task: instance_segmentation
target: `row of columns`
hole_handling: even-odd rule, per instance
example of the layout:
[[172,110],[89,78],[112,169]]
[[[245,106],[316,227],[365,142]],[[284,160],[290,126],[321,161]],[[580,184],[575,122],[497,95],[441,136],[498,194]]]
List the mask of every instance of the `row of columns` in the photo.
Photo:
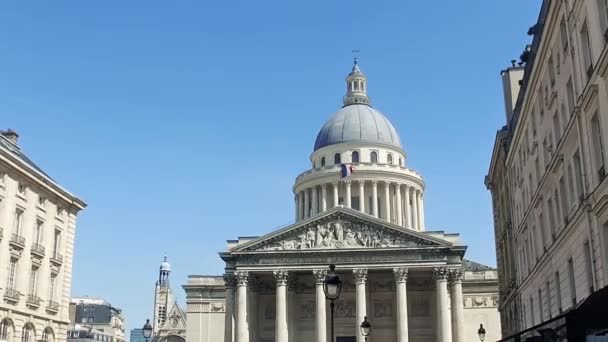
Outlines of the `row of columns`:
[[[464,342],[464,312],[462,292],[462,273],[460,269],[450,269],[442,267],[433,269],[433,278],[435,282],[437,297],[436,338],[437,342]],[[225,342],[250,342],[250,332],[247,302],[248,290],[249,272],[243,271],[224,275],[226,286],[226,303]],[[294,327],[289,327],[288,318],[289,302],[293,302],[293,298],[288,296],[288,284],[291,274],[285,270],[275,270],[273,274],[276,290],[275,342],[289,342],[295,339],[293,335]],[[407,299],[407,287],[408,269],[404,267],[393,268],[393,273],[396,285],[397,317],[397,330],[398,342],[409,342]],[[316,303],[316,329],[315,334],[317,342],[327,342],[327,323],[326,300],[323,288],[323,283],[327,270],[314,270],[313,274],[315,281]],[[367,268],[357,268],[352,270],[355,281],[356,291],[356,325],[352,327],[357,337],[357,342],[364,342],[364,337],[358,327],[367,315],[366,296]],[[451,314],[448,306],[448,280],[451,285]]]
[[[383,217],[380,217],[379,206],[380,199],[378,195],[378,180],[355,180],[358,185],[359,211],[369,213],[373,216],[407,228],[424,231],[424,219],[423,195],[421,190],[405,184],[390,182],[382,182],[382,205]],[[335,207],[339,205],[340,192],[344,194],[344,206],[352,209],[352,181],[348,180],[329,184],[323,184],[304,189],[295,195],[296,221],[307,219],[319,213],[326,211],[330,206]],[[372,208],[366,208],[368,196],[364,193],[367,183],[371,184]],[[329,189],[330,185],[332,190],[331,203],[329,203]]]

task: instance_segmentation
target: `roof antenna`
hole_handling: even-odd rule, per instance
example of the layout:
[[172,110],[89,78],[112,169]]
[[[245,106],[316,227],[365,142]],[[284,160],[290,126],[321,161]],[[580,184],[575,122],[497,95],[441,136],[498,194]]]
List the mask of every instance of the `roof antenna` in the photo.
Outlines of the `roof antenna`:
[[354,50],[352,50],[354,60],[354,64],[356,65],[358,61],[358,55],[360,52],[360,50],[356,49]]

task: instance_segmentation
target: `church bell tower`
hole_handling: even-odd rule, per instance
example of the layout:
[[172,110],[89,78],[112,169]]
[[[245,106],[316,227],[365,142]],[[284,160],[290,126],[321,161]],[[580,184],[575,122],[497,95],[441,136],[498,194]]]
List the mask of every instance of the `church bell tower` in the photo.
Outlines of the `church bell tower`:
[[169,306],[174,303],[174,296],[170,287],[170,283],[169,279],[171,271],[171,266],[168,262],[166,255],[160,266],[159,271],[159,277],[156,283],[155,288],[154,320],[153,321],[153,334],[156,336],[160,327],[163,325],[167,318]]

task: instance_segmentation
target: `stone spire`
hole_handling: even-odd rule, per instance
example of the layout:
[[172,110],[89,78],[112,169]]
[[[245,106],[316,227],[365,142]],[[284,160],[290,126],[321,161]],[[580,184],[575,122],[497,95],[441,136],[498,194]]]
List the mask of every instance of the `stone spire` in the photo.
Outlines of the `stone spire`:
[[344,106],[355,104],[362,104],[369,105],[371,102],[366,92],[367,90],[367,80],[365,75],[361,71],[358,64],[357,58],[354,58],[354,64],[352,70],[349,74],[346,79],[347,88],[347,92],[343,99]]

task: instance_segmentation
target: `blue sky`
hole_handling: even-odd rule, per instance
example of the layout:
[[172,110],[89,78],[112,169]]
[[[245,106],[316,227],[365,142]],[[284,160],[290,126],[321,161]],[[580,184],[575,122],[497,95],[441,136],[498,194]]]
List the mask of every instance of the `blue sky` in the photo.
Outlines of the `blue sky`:
[[0,127],[18,130],[22,149],[54,178],[89,204],[78,220],[72,295],[100,296],[123,308],[129,328],[140,327],[153,313],[153,288],[159,265],[166,251],[173,266],[172,283],[184,305],[182,286],[188,274],[222,274],[223,266],[216,253],[225,248],[225,239],[266,233],[293,220],[292,184],[298,174],[307,169],[317,131],[341,105],[345,77],[352,65],[351,49],[361,50],[360,61],[374,106],[386,114],[399,131],[408,156],[407,165],[421,172],[427,184],[425,199],[426,221],[429,230],[458,231],[469,246],[468,258],[495,266],[491,202],[484,184],[496,130],[505,123],[499,72],[528,44],[527,28],[536,22],[540,0],[505,0],[433,1],[226,1],[218,2],[104,1],[0,2]]

